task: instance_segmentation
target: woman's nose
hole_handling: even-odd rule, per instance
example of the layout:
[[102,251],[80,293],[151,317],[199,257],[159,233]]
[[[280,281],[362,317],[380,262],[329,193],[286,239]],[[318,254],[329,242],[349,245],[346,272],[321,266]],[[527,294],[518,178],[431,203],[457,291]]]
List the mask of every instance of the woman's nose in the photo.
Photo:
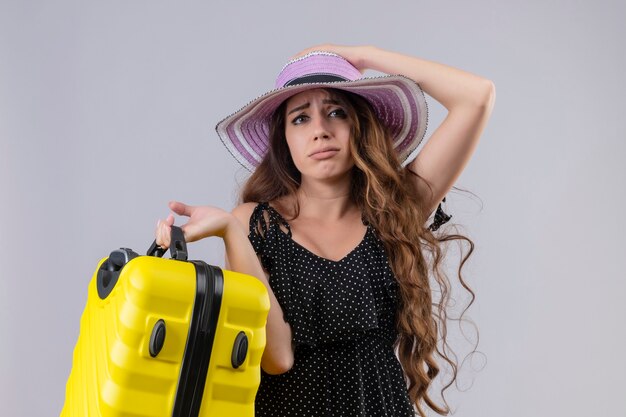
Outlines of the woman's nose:
[[322,117],[316,117],[313,122],[313,136],[314,140],[321,139],[325,139],[329,137],[329,132],[326,120]]

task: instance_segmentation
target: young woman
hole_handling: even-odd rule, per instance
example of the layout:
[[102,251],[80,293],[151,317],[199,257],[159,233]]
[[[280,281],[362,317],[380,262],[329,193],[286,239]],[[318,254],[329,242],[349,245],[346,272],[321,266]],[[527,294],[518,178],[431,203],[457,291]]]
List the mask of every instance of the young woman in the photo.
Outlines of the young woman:
[[[272,302],[267,323],[267,342],[262,361],[262,378],[256,400],[256,416],[424,416],[424,404],[442,415],[450,410],[432,400],[427,390],[440,369],[437,358],[449,363],[456,379],[456,362],[446,354],[446,308],[451,284],[440,267],[444,242],[467,238],[435,231],[451,217],[442,212],[440,203],[471,158],[493,107],[496,92],[491,81],[448,66],[368,46],[350,47],[322,44],[301,52],[282,69],[275,88],[217,124],[218,135],[236,159],[253,172],[241,192],[242,203],[230,213],[210,206],[189,206],[179,202],[170,203],[170,210],[189,219],[182,227],[188,242],[215,235],[224,238],[228,269],[254,275],[266,285]],[[414,159],[408,160],[426,131],[427,109],[422,89],[448,109],[448,115]],[[167,248],[173,215],[157,224],[157,243]],[[366,68],[395,75],[363,78]],[[434,223],[427,225],[427,220],[437,207]],[[459,281],[471,293],[462,278],[459,269]]]

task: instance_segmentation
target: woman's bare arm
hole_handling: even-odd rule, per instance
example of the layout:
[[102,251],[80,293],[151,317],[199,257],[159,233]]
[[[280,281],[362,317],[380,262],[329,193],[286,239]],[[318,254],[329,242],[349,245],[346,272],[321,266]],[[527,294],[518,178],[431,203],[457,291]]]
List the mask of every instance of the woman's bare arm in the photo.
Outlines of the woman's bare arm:
[[[280,374],[288,371],[293,366],[293,354],[291,330],[289,324],[285,322],[282,310],[272,290],[269,285],[267,277],[249,240],[246,225],[252,212],[254,205],[250,203],[237,207],[232,213],[210,206],[191,206],[176,201],[169,204],[170,209],[179,215],[189,217],[188,222],[181,226],[185,236],[186,241],[191,242],[210,236],[222,237],[225,244],[227,263],[227,268],[237,272],[243,273],[256,277],[264,284],[269,294],[270,306],[266,328],[266,346],[261,362],[261,366],[265,372],[272,374]],[[170,241],[171,227],[174,223],[174,218],[171,214],[167,219],[158,221],[156,233],[156,243],[165,248],[169,247]]]
[[286,372],[292,367],[294,358],[292,343],[292,334],[290,326],[284,319],[283,312],[269,284],[267,275],[263,269],[257,256],[252,247],[248,238],[248,230],[247,226],[254,207],[254,203],[246,203],[235,208],[232,213],[235,218],[235,222],[224,237],[226,252],[226,264],[228,269],[257,277],[266,286],[270,299],[270,308],[266,327],[267,341],[261,364],[265,372],[272,374],[278,374]]

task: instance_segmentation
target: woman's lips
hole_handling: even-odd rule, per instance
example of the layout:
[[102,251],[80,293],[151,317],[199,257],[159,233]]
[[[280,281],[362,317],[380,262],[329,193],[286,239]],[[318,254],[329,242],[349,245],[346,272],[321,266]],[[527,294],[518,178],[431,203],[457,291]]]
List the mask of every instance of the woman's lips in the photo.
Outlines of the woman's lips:
[[340,150],[333,148],[327,148],[329,149],[325,149],[316,152],[309,156],[313,159],[320,160],[321,160],[330,158],[337,154]]

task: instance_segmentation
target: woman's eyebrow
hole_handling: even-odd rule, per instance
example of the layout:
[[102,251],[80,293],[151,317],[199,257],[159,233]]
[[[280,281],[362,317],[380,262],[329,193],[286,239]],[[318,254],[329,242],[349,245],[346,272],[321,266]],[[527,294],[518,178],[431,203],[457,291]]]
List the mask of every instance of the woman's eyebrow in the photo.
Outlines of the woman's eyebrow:
[[308,102],[304,104],[294,108],[287,113],[287,115],[290,115],[292,113],[308,108],[310,105],[310,103]]
[[[288,111],[287,115],[289,115],[293,113],[307,108],[310,107],[310,104],[311,103],[307,102],[303,104],[294,108],[289,111]],[[322,102],[324,104],[329,104],[338,105],[341,104],[337,101],[333,99],[323,99]]]

